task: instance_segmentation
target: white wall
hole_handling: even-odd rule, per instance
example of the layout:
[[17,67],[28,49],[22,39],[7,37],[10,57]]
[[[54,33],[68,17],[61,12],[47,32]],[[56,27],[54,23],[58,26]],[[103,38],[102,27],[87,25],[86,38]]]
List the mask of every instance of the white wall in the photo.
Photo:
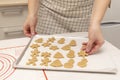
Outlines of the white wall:
[[118,25],[105,26],[102,26],[102,31],[105,39],[111,43],[115,46],[120,49],[120,36],[119,38],[120,34],[120,24],[116,24]]
[[[113,24],[111,24],[107,25],[109,24],[102,26],[102,29],[104,37],[107,41],[111,42],[112,44],[120,49],[120,36],[119,38],[120,34],[120,24],[117,25]],[[120,0],[110,0],[112,1],[111,4],[111,8],[108,8],[107,12],[106,13],[102,22],[120,22]]]
[[111,8],[108,8],[108,9],[103,20],[103,22],[106,21],[104,22],[108,21],[106,22],[111,21],[119,21],[120,23],[120,0],[111,0]]

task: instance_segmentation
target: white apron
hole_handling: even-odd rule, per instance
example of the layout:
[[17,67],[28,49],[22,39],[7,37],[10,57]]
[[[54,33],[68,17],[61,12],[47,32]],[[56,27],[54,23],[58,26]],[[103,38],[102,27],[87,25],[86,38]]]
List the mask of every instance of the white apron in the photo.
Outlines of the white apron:
[[88,31],[89,24],[90,20],[90,17],[92,12],[93,2],[95,0],[40,0],[39,10],[38,17],[38,22],[37,27],[36,29],[37,33],[42,34],[53,34],[74,32],[84,32]]

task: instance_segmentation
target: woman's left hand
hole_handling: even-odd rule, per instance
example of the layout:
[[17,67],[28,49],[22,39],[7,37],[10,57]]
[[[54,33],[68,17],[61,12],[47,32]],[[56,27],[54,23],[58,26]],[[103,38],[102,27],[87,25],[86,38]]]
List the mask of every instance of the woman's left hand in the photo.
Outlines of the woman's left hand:
[[[93,25],[89,27],[88,34],[89,41],[88,42],[84,42],[83,45],[84,47],[81,49],[84,50],[89,54],[92,54],[98,51],[103,44],[104,42],[104,40],[100,26],[100,24],[96,24],[98,25]],[[86,46],[86,47],[85,48],[85,46]]]

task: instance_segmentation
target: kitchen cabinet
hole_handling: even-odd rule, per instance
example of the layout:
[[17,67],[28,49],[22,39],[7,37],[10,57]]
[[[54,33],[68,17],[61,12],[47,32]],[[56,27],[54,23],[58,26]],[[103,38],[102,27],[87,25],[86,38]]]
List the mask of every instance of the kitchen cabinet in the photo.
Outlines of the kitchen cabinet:
[[23,37],[24,36],[22,28],[27,15],[28,10],[27,9],[27,5],[25,6],[26,5],[22,6],[8,6],[0,7],[0,35],[1,33],[0,39],[5,39],[14,38]]

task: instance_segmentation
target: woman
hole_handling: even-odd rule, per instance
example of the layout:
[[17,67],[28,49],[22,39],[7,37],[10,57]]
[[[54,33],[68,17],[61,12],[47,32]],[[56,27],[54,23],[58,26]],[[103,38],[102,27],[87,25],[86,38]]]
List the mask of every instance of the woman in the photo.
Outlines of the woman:
[[[84,50],[89,54],[91,54],[97,52],[101,46],[102,46],[104,42],[104,38],[103,38],[100,26],[101,21],[110,2],[110,0],[28,0],[28,16],[26,20],[23,28],[24,30],[24,34],[27,36],[31,37],[31,36],[36,34],[36,32],[40,34],[49,34],[62,33],[73,32],[77,32],[88,31],[88,35],[89,41],[82,44],[86,46],[87,47],[81,48]],[[38,21],[38,25],[37,23]],[[37,28],[36,26],[37,24]]]

